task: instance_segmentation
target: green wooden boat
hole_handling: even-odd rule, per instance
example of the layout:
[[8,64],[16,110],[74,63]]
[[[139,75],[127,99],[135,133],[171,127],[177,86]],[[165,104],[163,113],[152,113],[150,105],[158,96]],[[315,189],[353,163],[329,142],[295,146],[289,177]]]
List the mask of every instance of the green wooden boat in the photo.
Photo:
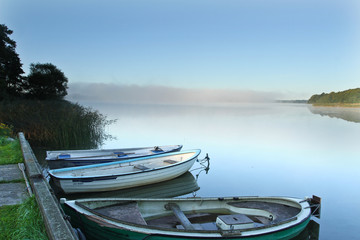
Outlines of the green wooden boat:
[[290,239],[296,236],[307,226],[313,213],[319,213],[320,205],[320,199],[316,197],[303,199],[284,197],[239,197],[217,198],[194,198],[171,198],[155,199],[133,198],[96,199],[67,200],[63,197],[60,202],[66,214],[70,217],[73,227],[81,229],[87,239],[126,239],[130,240],[145,239],[169,240],[174,239],[222,239],[281,240]]

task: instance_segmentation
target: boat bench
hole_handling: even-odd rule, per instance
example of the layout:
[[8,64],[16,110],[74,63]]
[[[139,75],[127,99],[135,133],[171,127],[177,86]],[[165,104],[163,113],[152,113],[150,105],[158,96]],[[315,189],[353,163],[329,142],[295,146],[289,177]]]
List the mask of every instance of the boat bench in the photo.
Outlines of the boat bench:
[[136,164],[138,165],[134,165],[134,168],[144,171],[149,169],[151,169],[141,164]]
[[174,160],[172,160],[168,159],[170,160],[166,160],[162,161],[165,163],[174,164],[178,162]]

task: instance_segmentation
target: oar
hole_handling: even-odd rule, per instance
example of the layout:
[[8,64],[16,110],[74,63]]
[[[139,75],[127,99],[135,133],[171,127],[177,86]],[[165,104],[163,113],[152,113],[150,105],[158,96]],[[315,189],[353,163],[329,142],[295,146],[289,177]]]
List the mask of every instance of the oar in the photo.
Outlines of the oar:
[[[118,156],[135,154],[135,152],[123,152],[122,154],[118,153],[118,154],[114,153],[110,154],[102,155],[84,156],[74,157],[65,158],[61,158],[61,160],[69,160],[73,159],[86,158],[103,157],[114,156]],[[58,154],[58,160],[59,158],[60,154],[59,156]]]
[[25,171],[25,165],[22,163],[18,163],[18,166],[22,173],[26,184],[27,189],[31,198],[32,195],[32,191],[26,176]]

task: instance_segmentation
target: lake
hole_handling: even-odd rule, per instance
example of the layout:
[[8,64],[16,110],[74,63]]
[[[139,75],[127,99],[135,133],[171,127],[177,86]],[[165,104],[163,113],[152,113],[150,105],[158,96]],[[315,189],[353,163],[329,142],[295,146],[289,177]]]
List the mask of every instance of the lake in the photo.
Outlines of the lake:
[[[317,221],[320,225],[319,239],[359,239],[360,207],[359,201],[360,171],[360,108],[313,107],[306,104],[263,103],[241,104],[226,106],[179,106],[157,105],[133,105],[86,103],[80,103],[98,110],[110,119],[117,119],[116,123],[107,127],[106,131],[116,138],[105,142],[102,148],[110,148],[182,144],[184,149],[201,149],[200,158],[204,158],[207,152],[210,158],[210,169],[207,173],[203,171],[198,177],[196,191],[182,196],[288,196],[301,197],[316,195],[322,198],[321,220]],[[196,162],[191,173],[195,177],[200,171],[196,169],[201,165]]]

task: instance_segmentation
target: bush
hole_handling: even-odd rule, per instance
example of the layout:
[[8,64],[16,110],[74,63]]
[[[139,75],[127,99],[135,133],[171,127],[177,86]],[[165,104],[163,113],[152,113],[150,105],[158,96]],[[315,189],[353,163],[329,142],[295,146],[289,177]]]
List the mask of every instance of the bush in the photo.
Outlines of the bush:
[[9,126],[5,124],[0,122],[0,136],[6,137],[10,137],[12,134],[12,128]]

